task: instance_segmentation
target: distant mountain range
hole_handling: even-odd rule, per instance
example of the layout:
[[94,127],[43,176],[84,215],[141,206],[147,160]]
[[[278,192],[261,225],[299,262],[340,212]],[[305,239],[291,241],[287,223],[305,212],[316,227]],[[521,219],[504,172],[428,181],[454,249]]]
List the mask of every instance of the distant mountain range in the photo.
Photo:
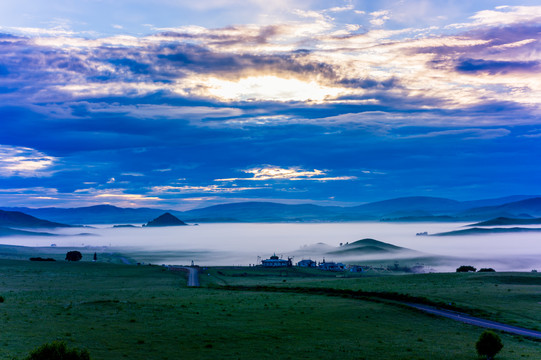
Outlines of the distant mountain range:
[[68,224],[143,224],[162,215],[167,212],[187,223],[212,222],[330,222],[353,221],[432,221],[436,222],[447,221],[481,221],[501,217],[521,219],[529,219],[541,217],[541,196],[519,195],[501,198],[470,201],[457,201],[445,198],[429,197],[406,197],[376,202],[350,207],[307,205],[292,205],[270,202],[247,202],[218,205],[183,212],[179,211],[149,208],[121,208],[109,205],[102,205],[74,208],[16,208],[0,207],[3,211],[15,211],[53,222]]

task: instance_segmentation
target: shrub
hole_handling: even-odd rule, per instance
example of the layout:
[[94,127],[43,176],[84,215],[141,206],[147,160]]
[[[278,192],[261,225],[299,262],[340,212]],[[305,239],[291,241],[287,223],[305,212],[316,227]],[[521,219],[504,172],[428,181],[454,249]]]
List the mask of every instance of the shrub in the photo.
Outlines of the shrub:
[[489,360],[493,359],[496,354],[503,348],[503,344],[499,336],[495,333],[486,329],[480,336],[476,344],[476,349],[479,356],[486,356],[486,359]]
[[479,272],[494,272],[496,271],[492,268],[482,268],[477,271]]
[[56,261],[55,259],[51,258],[34,257],[29,258],[30,261],[45,261],[47,262]]
[[3,296],[0,296],[0,303],[3,303],[5,300]]
[[476,268],[472,266],[469,266],[463,265],[456,269],[456,272],[475,272],[476,270]]
[[87,350],[68,349],[64,342],[55,341],[49,344],[44,344],[39,347],[31,352],[29,356],[23,360],[90,360],[89,354]]

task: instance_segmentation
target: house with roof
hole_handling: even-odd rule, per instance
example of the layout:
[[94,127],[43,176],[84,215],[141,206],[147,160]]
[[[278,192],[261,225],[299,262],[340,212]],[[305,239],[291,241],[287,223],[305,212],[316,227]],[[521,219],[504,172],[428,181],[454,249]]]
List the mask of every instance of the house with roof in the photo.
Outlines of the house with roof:
[[360,265],[351,265],[347,266],[347,268],[350,272],[358,273],[363,272],[366,270]]
[[275,254],[268,259],[262,260],[262,266],[271,268],[278,267],[288,267],[292,266],[292,262],[290,257],[288,260],[281,259]]
[[343,263],[327,262],[323,258],[323,262],[319,263],[319,264],[318,268],[322,270],[331,271],[344,271],[346,267]]
[[297,264],[298,267],[303,267],[316,268],[317,266],[317,262],[310,259],[304,259],[300,261]]

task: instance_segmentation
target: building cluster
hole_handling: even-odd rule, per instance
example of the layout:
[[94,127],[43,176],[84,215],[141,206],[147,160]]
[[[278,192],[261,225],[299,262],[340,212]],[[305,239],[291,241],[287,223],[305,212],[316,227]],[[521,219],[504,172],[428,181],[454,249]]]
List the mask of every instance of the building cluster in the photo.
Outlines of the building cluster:
[[[362,267],[354,265],[348,266],[342,263],[330,262],[326,262],[324,258],[322,262],[317,262],[313,260],[309,259],[305,259],[298,262],[296,266],[300,267],[315,268],[328,271],[342,271],[349,270],[353,272],[361,272],[363,271]],[[275,254],[268,259],[266,259],[261,261],[261,265],[268,268],[285,267],[292,267],[293,263],[292,258],[285,259],[281,259]]]

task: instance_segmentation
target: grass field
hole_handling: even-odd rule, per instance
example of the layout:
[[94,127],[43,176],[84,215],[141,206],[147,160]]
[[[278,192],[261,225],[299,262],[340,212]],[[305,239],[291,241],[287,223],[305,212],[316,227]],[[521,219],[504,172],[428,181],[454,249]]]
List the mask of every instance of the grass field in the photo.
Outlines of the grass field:
[[[367,276],[352,278],[337,278],[335,273],[293,270],[289,272],[251,268],[211,268],[202,274],[202,288],[187,288],[185,275],[156,266],[134,266],[85,262],[74,263],[58,262],[47,263],[9,260],[0,260],[0,294],[5,300],[0,306],[0,359],[21,359],[40,344],[63,339],[70,346],[88,349],[93,359],[298,359],[303,358],[338,359],[477,359],[474,344],[482,329],[383,303],[345,298],[308,294],[232,291],[215,288],[221,284],[260,284],[282,286],[317,286],[349,289],[370,288],[401,292],[406,291],[439,299],[466,302],[468,297],[459,293],[466,289],[479,298],[487,294],[499,294],[496,308],[487,307],[490,313],[514,308],[514,301],[520,301],[515,313],[520,313],[520,306],[530,303],[520,297],[539,296],[538,278],[529,274],[499,274],[477,278],[473,275],[447,274],[384,276]],[[541,359],[541,343],[518,337],[501,334],[505,346],[497,359]],[[531,305],[526,311],[539,326],[539,315],[535,315],[535,306]],[[484,309],[488,305],[486,300],[474,305]]]

